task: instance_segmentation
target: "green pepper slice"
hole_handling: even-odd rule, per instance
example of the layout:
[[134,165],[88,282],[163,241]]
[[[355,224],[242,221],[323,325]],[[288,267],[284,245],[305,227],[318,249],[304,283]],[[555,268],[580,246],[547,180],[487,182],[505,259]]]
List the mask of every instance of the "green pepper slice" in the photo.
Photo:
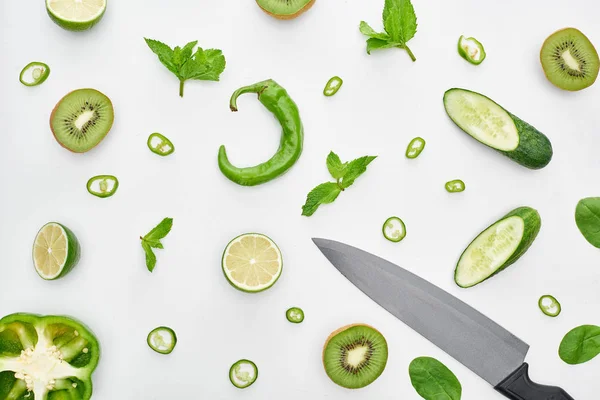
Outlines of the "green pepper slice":
[[328,97],[330,97],[334,95],[338,92],[341,87],[343,83],[343,80],[339,77],[337,76],[333,76],[327,83],[323,91],[323,94]]
[[48,77],[50,73],[50,69],[48,65],[44,63],[40,62],[31,62],[24,67],[21,72],[19,78],[20,81],[23,85],[31,87],[32,86],[36,86],[42,84]]
[[229,378],[232,384],[237,388],[242,389],[246,388],[250,386],[257,380],[258,374],[258,369],[255,363],[249,360],[241,359],[232,365],[229,372]]
[[463,192],[466,188],[465,184],[462,180],[458,179],[454,180],[453,180],[446,182],[445,187],[446,191],[450,193],[454,193]]
[[561,312],[561,305],[559,301],[555,297],[551,295],[544,295],[539,298],[538,305],[541,311],[546,315],[552,317],[557,317]]
[[147,144],[149,149],[154,153],[160,156],[167,156],[171,154],[176,150],[173,144],[168,138],[163,135],[159,133],[153,133],[148,137]]
[[174,349],[177,343],[177,337],[173,329],[168,327],[162,326],[154,329],[149,333],[147,339],[147,343],[151,349],[158,353],[163,354],[170,354]]
[[479,41],[472,37],[467,38],[461,35],[458,42],[458,51],[461,57],[468,61],[470,64],[478,65],[482,63],[486,57],[486,53],[484,47]]
[[286,317],[289,322],[297,324],[302,323],[304,319],[304,313],[302,309],[297,307],[292,307],[286,311]]
[[414,159],[418,157],[424,149],[426,144],[426,142],[423,138],[419,137],[414,137],[416,138],[412,139],[407,147],[406,152],[405,154],[407,158],[412,159]]
[[390,241],[395,243],[399,242],[405,238],[406,234],[406,227],[403,221],[398,217],[394,216],[387,219],[384,223],[382,228],[382,232],[385,238]]
[[110,197],[115,194],[119,186],[119,181],[115,176],[109,175],[99,175],[93,177],[89,179],[86,186],[89,193],[97,197],[104,198]]
[[37,400],[54,399],[88,400],[92,395],[92,375],[99,361],[100,351],[98,340],[90,330],[80,322],[69,317],[61,316],[43,316],[25,313],[18,313],[6,316],[0,320],[0,399],[23,400],[33,397]]

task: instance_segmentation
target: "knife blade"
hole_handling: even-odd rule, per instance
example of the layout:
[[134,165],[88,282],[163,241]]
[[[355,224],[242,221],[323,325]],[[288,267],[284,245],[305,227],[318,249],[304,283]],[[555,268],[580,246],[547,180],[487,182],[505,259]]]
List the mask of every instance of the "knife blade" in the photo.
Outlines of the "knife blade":
[[524,361],[529,349],[529,345],[475,309],[436,286],[408,271],[386,260],[354,247],[333,240],[313,238],[313,241],[325,256],[345,277],[379,305],[488,382],[508,398],[519,400],[548,400],[573,399],[560,388],[538,385],[530,381],[527,375],[527,365]]

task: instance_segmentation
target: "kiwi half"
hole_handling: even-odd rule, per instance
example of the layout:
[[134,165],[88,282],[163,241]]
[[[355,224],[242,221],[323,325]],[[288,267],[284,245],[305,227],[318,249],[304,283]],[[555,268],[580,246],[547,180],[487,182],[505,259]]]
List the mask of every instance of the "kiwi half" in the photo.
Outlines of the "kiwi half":
[[101,142],[111,129],[114,118],[114,110],[110,99],[102,93],[94,89],[79,89],[69,93],[60,100],[52,112],[50,119],[50,125],[55,138],[60,145],[73,152],[82,153],[89,151]]
[[345,388],[354,389],[365,387],[375,381],[383,372],[387,363],[388,353],[387,343],[382,334],[372,327],[362,324],[353,324],[341,328],[333,332],[326,341],[323,351],[323,363],[327,374],[333,382]]
[[256,0],[257,4],[268,14],[276,18],[285,20],[294,19],[312,7],[316,0]]
[[540,57],[543,69],[549,81],[558,87],[565,90],[576,91],[581,90],[590,86],[595,82],[599,72],[600,64],[600,60],[597,52],[595,48],[588,38],[581,32],[574,28],[565,28],[554,33],[546,39],[541,49]]

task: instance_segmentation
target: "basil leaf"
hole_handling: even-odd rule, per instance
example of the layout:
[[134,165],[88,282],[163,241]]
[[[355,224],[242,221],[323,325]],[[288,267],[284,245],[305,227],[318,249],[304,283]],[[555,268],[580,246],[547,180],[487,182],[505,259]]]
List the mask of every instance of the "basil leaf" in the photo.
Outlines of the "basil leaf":
[[576,223],[580,231],[586,240],[595,247],[600,248],[600,197],[591,197],[580,200],[576,207],[575,218]]
[[591,360],[600,354],[600,326],[588,325],[584,325],[577,327],[567,333],[561,342],[559,349],[559,356],[565,363],[573,365],[577,364],[581,364]]
[[462,387],[459,381],[453,373],[443,364],[434,358],[428,357],[420,357],[413,360],[409,367],[409,373],[412,385],[420,396],[427,400],[460,400],[462,393]]

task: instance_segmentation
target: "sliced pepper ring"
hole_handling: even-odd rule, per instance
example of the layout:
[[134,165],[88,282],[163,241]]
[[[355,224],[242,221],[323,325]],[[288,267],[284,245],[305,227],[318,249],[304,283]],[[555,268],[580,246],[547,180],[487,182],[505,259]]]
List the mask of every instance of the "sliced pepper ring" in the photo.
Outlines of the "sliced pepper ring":
[[119,181],[115,176],[111,175],[99,175],[93,177],[89,179],[86,186],[89,193],[97,197],[104,198],[110,197],[115,194],[119,186]]
[[100,357],[100,348],[97,338],[84,324],[72,318],[63,316],[44,316],[22,313],[5,316],[0,322],[0,399],[23,399],[33,394],[35,399],[57,398],[89,400],[92,395],[92,376]]
[[176,150],[173,144],[168,138],[163,135],[159,133],[153,133],[148,137],[147,144],[148,148],[154,153],[160,156],[167,156],[171,154]]
[[162,326],[154,329],[149,333],[147,339],[147,343],[151,349],[158,353],[166,355],[171,353],[174,349],[177,343],[177,337],[173,329],[168,327]]
[[546,315],[552,317],[557,317],[561,312],[561,305],[559,301],[555,297],[551,295],[544,295],[539,298],[538,305],[541,311]]
[[242,389],[246,388],[250,386],[257,380],[258,374],[258,369],[255,363],[249,360],[245,359],[241,359],[232,365],[229,372],[229,377],[232,384],[237,388]]
[[48,65],[44,63],[40,62],[31,62],[24,67],[20,74],[19,79],[22,84],[30,87],[39,85],[43,83],[48,77],[50,73],[50,69]]

